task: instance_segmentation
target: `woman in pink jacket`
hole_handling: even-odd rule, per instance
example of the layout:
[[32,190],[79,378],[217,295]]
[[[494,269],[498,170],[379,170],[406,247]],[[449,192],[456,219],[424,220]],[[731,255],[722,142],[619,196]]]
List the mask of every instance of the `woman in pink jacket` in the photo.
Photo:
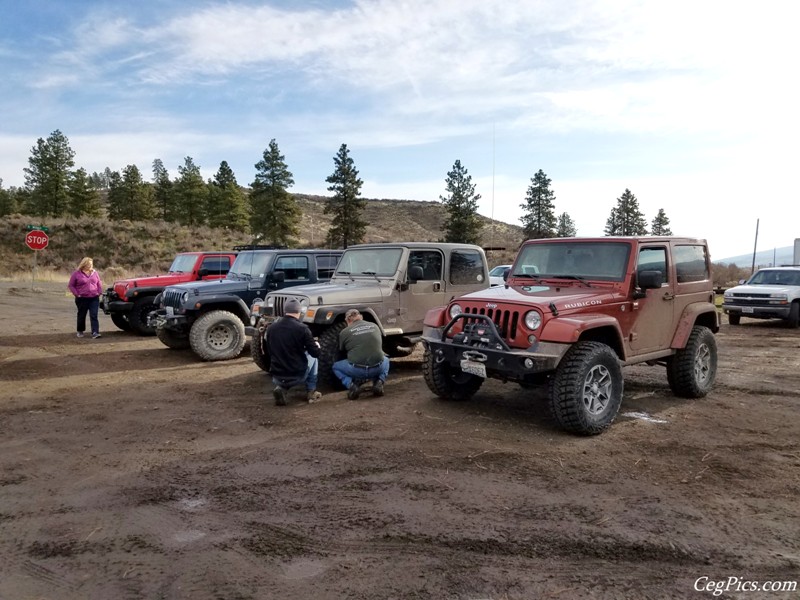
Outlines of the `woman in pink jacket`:
[[102,293],[102,284],[98,272],[93,269],[93,259],[89,257],[84,257],[79,264],[77,270],[71,275],[68,286],[69,290],[75,297],[75,302],[78,310],[77,315],[77,337],[84,337],[87,311],[89,314],[93,339],[100,338],[98,315],[99,303],[99,298]]

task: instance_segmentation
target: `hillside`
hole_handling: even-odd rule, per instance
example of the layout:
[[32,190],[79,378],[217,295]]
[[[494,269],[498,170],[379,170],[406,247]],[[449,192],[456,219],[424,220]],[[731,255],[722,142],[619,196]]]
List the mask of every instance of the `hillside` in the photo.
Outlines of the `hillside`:
[[[790,264],[793,262],[793,257],[794,248],[790,246],[773,249],[758,251],[755,255],[755,265],[768,266]],[[749,267],[753,262],[753,253],[741,255],[723,259],[717,261],[726,264],[734,264],[741,267]]]
[[[175,254],[181,251],[208,249],[224,249],[252,243],[249,235],[229,230],[204,227],[184,227],[161,221],[137,222],[82,218],[53,218],[39,219],[31,216],[14,215],[0,218],[0,277],[29,277],[35,254],[23,244],[27,224],[43,225],[49,228],[50,244],[36,255],[37,277],[46,279],[69,273],[83,256],[92,256],[105,280],[126,276],[159,273],[167,268]],[[365,242],[416,241],[435,241],[441,237],[441,228],[446,216],[444,207],[441,203],[406,200],[368,199],[364,215],[368,225]],[[297,194],[296,198],[303,212],[300,235],[296,245],[300,247],[314,247],[324,242],[331,220],[330,216],[324,214],[325,197]],[[500,264],[511,259],[522,240],[521,227],[481,217],[484,222],[482,246],[503,247],[507,250],[488,252],[490,265]]]

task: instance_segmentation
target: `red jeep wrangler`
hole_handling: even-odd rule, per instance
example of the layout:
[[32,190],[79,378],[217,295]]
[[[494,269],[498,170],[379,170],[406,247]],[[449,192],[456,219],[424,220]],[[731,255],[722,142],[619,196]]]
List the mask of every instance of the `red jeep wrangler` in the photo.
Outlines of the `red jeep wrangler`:
[[113,322],[118,328],[127,331],[132,329],[141,335],[155,335],[155,327],[149,324],[148,319],[149,314],[158,308],[153,302],[155,298],[167,286],[193,281],[221,279],[225,277],[236,256],[236,252],[188,252],[177,254],[167,274],[114,281],[113,287],[108,288],[101,299],[101,305],[105,314],[110,315]]
[[665,366],[670,387],[675,395],[691,398],[706,396],[716,376],[717,352],[714,334],[719,330],[719,317],[715,307],[706,240],[672,237],[602,237],[529,240],[521,247],[504,285],[462,296],[427,313],[423,338],[425,347],[424,374],[428,387],[442,399],[468,399],[477,392],[486,378],[517,382],[524,387],[540,383],[550,383],[550,410],[560,428],[584,435],[600,433],[612,423],[619,410],[623,394],[622,366],[643,362]]

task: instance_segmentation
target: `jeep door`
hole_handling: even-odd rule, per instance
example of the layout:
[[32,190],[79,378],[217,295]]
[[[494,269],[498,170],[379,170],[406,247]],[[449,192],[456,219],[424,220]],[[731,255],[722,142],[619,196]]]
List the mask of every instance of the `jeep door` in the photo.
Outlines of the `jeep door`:
[[689,305],[696,303],[709,303],[709,291],[711,287],[710,258],[707,253],[707,245],[700,243],[689,243],[673,242],[672,254],[675,273],[675,319],[680,322],[681,316]]
[[445,263],[443,251],[436,249],[414,249],[409,252],[406,268],[406,285],[401,286],[399,313],[400,324],[404,332],[422,332],[424,317],[428,310],[446,304],[449,298],[446,298],[445,269]]
[[634,282],[638,289],[638,275],[644,271],[660,271],[663,275],[663,283],[660,289],[648,289],[644,298],[633,299],[631,313],[632,325],[629,333],[630,347],[634,354],[641,354],[669,348],[673,336],[676,317],[675,308],[675,283],[669,259],[669,245],[663,244],[639,245]]

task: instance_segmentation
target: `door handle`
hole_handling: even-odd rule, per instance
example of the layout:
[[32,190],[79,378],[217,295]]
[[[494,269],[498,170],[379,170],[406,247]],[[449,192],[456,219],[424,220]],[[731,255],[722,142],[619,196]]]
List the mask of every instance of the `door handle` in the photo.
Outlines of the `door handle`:
[[663,296],[662,299],[666,301],[669,301],[674,300],[675,296],[674,294],[670,292],[666,292]]
[[433,285],[433,291],[437,292],[441,290],[441,283],[439,282],[435,282]]

